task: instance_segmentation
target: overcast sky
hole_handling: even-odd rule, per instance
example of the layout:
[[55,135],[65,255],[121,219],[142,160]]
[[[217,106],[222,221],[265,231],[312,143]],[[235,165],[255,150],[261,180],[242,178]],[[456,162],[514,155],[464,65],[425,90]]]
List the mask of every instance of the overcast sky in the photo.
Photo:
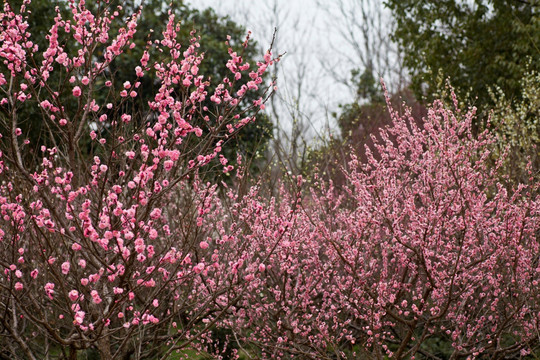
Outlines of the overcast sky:
[[[278,102],[281,126],[288,127],[293,117],[302,119],[305,123],[310,136],[315,136],[319,133],[323,133],[328,126],[335,129],[335,123],[330,114],[338,109],[338,104],[351,103],[353,96],[352,89],[343,83],[349,79],[353,66],[362,67],[355,62],[359,55],[344,37],[343,33],[346,27],[346,19],[341,15],[348,13],[351,20],[361,25],[361,20],[356,18],[358,4],[380,7],[383,0],[198,0],[187,0],[191,5],[198,8],[212,7],[219,15],[228,15],[236,22],[251,30],[259,45],[264,47],[270,44],[274,28],[278,28],[275,49],[280,53],[286,53],[279,66],[278,79]],[[331,75],[331,69],[338,70]]]
[[253,33],[252,37],[262,46],[266,47],[271,43],[273,31],[277,28],[275,48],[279,53],[286,53],[279,65],[278,82],[278,93],[281,104],[280,110],[282,125],[286,126],[291,120],[291,112],[310,120],[310,133],[323,131],[329,118],[328,111],[335,111],[338,104],[350,101],[352,96],[345,86],[341,86],[323,68],[324,61],[329,55],[330,49],[326,47],[329,39],[339,34],[332,34],[324,20],[322,11],[314,0],[274,0],[264,1],[242,0],[190,0],[191,5],[199,8],[212,7],[219,15],[227,15]]

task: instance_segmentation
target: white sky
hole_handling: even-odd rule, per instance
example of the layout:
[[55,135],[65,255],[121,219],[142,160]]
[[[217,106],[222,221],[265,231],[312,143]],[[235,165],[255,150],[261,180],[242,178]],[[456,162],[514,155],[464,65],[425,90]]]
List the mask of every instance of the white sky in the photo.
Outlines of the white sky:
[[[279,66],[278,77],[278,96],[275,102],[280,116],[280,124],[285,130],[289,130],[294,117],[303,122],[307,138],[325,133],[329,126],[335,132],[335,122],[330,114],[338,109],[339,104],[350,103],[353,99],[352,90],[342,82],[350,80],[350,72],[354,66],[360,66],[360,62],[354,63],[359,54],[344,38],[343,31],[347,31],[343,14],[349,14],[349,19],[357,23],[356,15],[359,6],[367,6],[371,8],[379,8],[382,4],[382,0],[199,0],[186,0],[192,6],[199,8],[212,7],[219,15],[226,15],[253,32],[252,36],[260,46],[266,47],[271,43],[274,28],[278,28],[274,50],[280,53],[286,52]],[[344,79],[339,80],[327,70],[331,67]],[[358,33],[353,37],[362,40]],[[382,31],[388,31],[386,26]]]
[[190,5],[200,8],[211,7],[220,15],[229,15],[233,20],[253,32],[252,36],[261,46],[266,47],[271,43],[274,27],[278,29],[274,49],[281,53],[286,53],[279,65],[278,80],[278,94],[282,104],[279,111],[283,127],[288,127],[292,117],[291,112],[296,116],[310,121],[310,137],[325,129],[330,118],[329,111],[335,111],[339,103],[351,102],[351,95],[346,86],[340,86],[323,68],[322,64],[330,55],[327,40],[339,35],[330,33],[323,19],[323,12],[317,5],[316,0],[273,0],[265,1],[243,0],[189,0]]

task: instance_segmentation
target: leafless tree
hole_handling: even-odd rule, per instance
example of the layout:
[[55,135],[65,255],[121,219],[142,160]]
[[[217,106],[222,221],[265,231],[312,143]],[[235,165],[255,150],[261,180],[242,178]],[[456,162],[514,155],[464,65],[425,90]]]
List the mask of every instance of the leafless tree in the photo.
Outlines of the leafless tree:
[[357,68],[361,73],[371,68],[375,76],[384,78],[390,90],[396,92],[403,88],[407,83],[407,77],[402,57],[397,45],[392,41],[391,36],[395,26],[390,13],[381,0],[340,0],[322,1],[318,0],[318,6],[328,15],[326,20],[328,28],[335,28],[340,35],[340,39],[329,39],[329,46],[332,50],[332,57],[321,60],[326,70],[338,81],[349,86],[352,91],[357,91],[351,85],[350,71]]

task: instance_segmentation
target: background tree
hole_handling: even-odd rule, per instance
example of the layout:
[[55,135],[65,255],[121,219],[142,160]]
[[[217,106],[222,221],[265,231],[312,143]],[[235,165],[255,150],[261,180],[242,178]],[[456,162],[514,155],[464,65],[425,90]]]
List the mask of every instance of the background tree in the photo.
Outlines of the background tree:
[[540,3],[536,0],[515,1],[499,0],[481,0],[469,1],[447,0],[427,0],[423,1],[409,0],[389,0],[385,3],[391,9],[397,24],[393,35],[404,55],[405,65],[411,70],[412,82],[411,86],[418,98],[431,101],[438,85],[437,75],[442,74],[444,79],[449,77],[459,96],[479,108],[481,118],[485,120],[484,113],[493,102],[488,91],[489,87],[498,86],[508,99],[521,98],[521,80],[527,71],[528,58],[532,58],[530,70],[540,70]]
[[379,86],[379,79],[384,78],[388,88],[395,93],[407,85],[407,76],[403,62],[402,54],[391,36],[396,24],[391,19],[390,12],[379,0],[332,0],[319,2],[319,7],[323,9],[326,14],[327,27],[335,28],[340,36],[339,42],[329,38],[329,46],[337,56],[332,57],[324,63],[326,69],[339,82],[347,85],[352,94],[355,101],[363,101],[369,97],[365,91],[377,90],[372,95],[376,94],[381,98],[382,91]]

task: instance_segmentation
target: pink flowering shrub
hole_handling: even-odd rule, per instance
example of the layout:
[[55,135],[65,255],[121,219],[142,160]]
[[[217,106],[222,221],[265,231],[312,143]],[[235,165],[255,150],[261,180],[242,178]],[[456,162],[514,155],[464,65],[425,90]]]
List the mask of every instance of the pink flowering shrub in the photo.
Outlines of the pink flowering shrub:
[[[339,358],[432,358],[436,356],[455,358],[495,358],[523,356],[538,349],[540,322],[540,203],[538,184],[507,189],[497,182],[497,168],[489,168],[489,144],[495,140],[487,131],[476,137],[470,132],[474,109],[465,114],[445,108],[438,100],[429,110],[421,128],[408,112],[402,117],[390,108],[393,125],[382,134],[382,141],[375,140],[377,155],[367,148],[368,162],[360,163],[354,156],[344,172],[347,180],[342,192],[322,183],[307,189],[303,199],[285,199],[275,212],[245,208],[242,217],[252,232],[248,238],[254,253],[266,254],[266,249],[277,247],[273,252],[260,258],[259,275],[249,284],[252,288],[242,300],[229,324],[266,358],[334,359]],[[431,353],[437,342],[452,345],[448,353]],[[293,202],[301,206],[301,211],[292,211]]]
[[[239,282],[230,267],[245,255],[243,247],[228,243],[226,234],[217,243],[214,225],[205,223],[219,212],[215,184],[201,185],[196,173],[214,158],[220,158],[226,172],[233,170],[219,154],[227,141],[255,119],[237,107],[248,93],[265,86],[261,76],[275,60],[269,51],[258,64],[245,64],[241,55],[231,50],[227,66],[231,75],[215,87],[215,93],[208,93],[209,79],[198,72],[204,55],[198,53],[198,40],[194,37],[189,44],[179,44],[176,39],[179,26],[171,12],[163,36],[147,45],[163,55],[156,61],[146,50],[133,72],[139,80],[153,71],[159,81],[158,90],[144,112],[132,113],[130,103],[138,97],[140,81],[132,83],[115,78],[108,69],[111,63],[135,46],[131,39],[137,30],[138,12],[124,22],[118,16],[117,9],[107,1],[98,2],[91,12],[82,1],[68,1],[71,13],[67,19],[58,11],[47,37],[48,47],[40,50],[33,42],[26,18],[32,5],[26,0],[20,9],[12,9],[6,1],[0,16],[0,56],[4,65],[0,80],[0,120],[8,132],[0,134],[0,352],[11,358],[40,359],[46,356],[75,359],[79,350],[92,349],[98,351],[102,359],[121,359],[166,355],[175,350],[202,347],[215,323],[226,314],[245,289],[243,277]],[[24,106],[37,106],[54,145],[30,142],[19,128]],[[255,110],[264,108],[264,98],[252,105]],[[202,104],[210,98],[214,105],[211,110]],[[237,81],[249,77],[247,84],[237,87]]]

